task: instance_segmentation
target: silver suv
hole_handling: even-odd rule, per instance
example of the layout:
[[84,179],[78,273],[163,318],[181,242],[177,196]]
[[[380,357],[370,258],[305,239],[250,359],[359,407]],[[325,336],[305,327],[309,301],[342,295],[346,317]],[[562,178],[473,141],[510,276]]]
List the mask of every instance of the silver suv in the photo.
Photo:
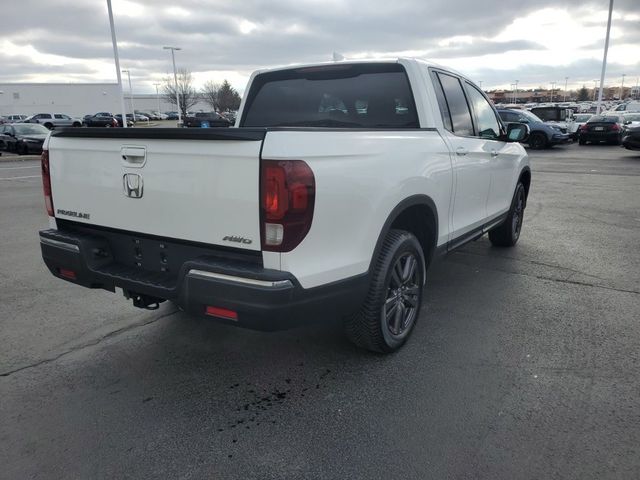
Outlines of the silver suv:
[[40,113],[31,116],[24,120],[25,123],[38,123],[43,125],[49,129],[52,129],[56,127],[78,127],[82,126],[82,121],[80,118],[76,118],[60,113]]

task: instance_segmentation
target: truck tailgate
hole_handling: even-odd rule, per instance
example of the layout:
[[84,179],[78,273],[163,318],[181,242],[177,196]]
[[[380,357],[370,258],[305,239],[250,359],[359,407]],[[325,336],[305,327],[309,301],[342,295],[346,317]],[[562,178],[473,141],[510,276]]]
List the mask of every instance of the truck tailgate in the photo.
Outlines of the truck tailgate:
[[48,144],[50,164],[53,204],[56,217],[88,224],[172,238],[260,251],[259,200],[260,153],[264,132],[256,130],[241,132],[237,129],[226,129],[221,133],[199,128],[197,132],[178,129],[67,129],[52,134]]

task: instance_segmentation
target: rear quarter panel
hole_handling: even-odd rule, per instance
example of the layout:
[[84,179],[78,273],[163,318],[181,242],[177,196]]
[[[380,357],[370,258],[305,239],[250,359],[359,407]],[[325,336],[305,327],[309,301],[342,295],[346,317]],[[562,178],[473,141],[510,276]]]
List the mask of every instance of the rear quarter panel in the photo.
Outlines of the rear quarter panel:
[[417,194],[429,196],[438,207],[438,245],[446,242],[448,235],[448,216],[452,184],[451,158],[447,147],[437,131],[425,129],[410,130],[330,131],[270,131],[264,141],[262,159],[286,160],[291,159],[304,160],[314,172],[316,184],[316,197],[313,221],[309,232],[300,245],[290,252],[281,254],[281,270],[292,272],[306,289],[364,273],[368,270],[375,246],[384,224],[392,210],[404,199]]

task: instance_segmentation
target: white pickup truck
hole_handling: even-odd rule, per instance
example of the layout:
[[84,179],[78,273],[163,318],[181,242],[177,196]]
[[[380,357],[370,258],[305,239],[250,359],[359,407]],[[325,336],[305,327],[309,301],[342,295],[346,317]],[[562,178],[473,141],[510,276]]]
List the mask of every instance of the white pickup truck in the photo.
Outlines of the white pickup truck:
[[338,62],[258,71],[250,79],[235,127],[222,129],[62,129],[51,133],[42,156],[42,175],[50,228],[39,233],[43,258],[52,274],[81,286],[115,291],[118,286],[136,307],[153,308],[168,299],[187,312],[246,327],[273,330],[329,318],[343,317],[347,336],[359,346],[384,353],[396,350],[407,340],[419,316],[427,270],[432,259],[487,233],[493,245],[514,246],[520,234],[531,178],[527,155],[518,141],[525,140],[529,127],[516,123],[505,126],[484,93],[461,74],[420,60],[403,58],[391,61]]

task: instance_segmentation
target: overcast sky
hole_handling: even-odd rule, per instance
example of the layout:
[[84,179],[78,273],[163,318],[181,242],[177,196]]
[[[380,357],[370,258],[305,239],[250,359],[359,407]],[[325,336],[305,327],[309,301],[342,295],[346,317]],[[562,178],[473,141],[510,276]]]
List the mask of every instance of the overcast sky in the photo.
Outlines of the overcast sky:
[[[549,87],[552,81],[563,87],[565,77],[569,77],[569,87],[593,86],[600,73],[609,0],[531,0],[522,2],[487,0],[112,0],[122,68],[131,70],[134,93],[155,92],[154,82],[162,81],[172,69],[170,55],[162,46],[171,45],[183,47],[176,55],[177,66],[192,70],[197,86],[208,80],[220,81],[225,77],[242,92],[251,70],[263,67],[330,60],[334,50],[347,58],[412,56],[429,59],[461,71],[486,88],[507,87],[517,79],[521,87]],[[105,0],[21,0],[3,2],[0,14],[0,82],[115,82],[115,69]],[[640,0],[615,0],[609,59],[605,84],[620,85],[622,73],[626,74],[625,85],[635,85],[640,73]]]

